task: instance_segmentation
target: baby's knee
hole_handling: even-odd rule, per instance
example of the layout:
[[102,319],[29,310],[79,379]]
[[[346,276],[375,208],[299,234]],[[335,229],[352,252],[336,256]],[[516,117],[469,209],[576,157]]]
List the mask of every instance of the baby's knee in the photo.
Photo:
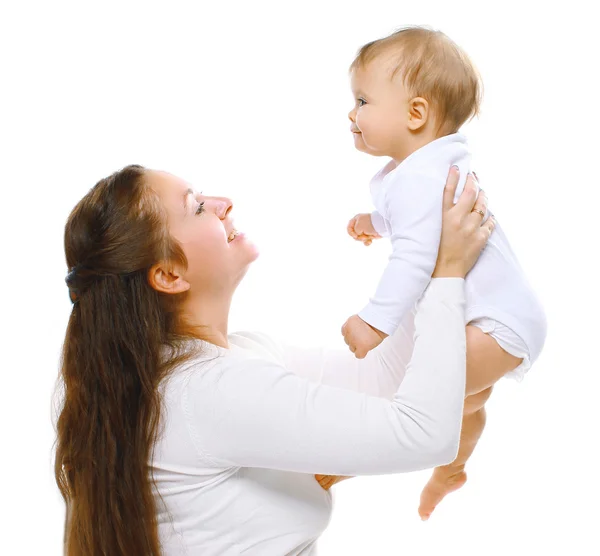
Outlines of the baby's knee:
[[466,329],[467,351],[467,377],[466,396],[477,394],[492,386],[507,373],[518,367],[522,360],[510,354],[500,347],[496,340],[476,326],[468,325]]
[[465,397],[463,413],[467,415],[475,413],[483,408],[485,404],[488,400],[492,393],[493,387],[490,387],[480,392],[474,394],[468,395]]

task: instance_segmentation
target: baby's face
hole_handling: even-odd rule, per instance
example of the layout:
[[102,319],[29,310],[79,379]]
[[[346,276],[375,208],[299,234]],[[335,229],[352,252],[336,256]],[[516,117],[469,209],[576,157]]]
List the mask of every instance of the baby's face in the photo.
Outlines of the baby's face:
[[351,75],[351,87],[355,102],[353,109],[349,113],[355,146],[359,150],[375,156],[389,156],[396,158],[405,151],[407,142],[411,139],[407,125],[408,117],[408,96],[399,79],[390,80],[389,61],[376,59],[372,61],[365,67],[355,69]]

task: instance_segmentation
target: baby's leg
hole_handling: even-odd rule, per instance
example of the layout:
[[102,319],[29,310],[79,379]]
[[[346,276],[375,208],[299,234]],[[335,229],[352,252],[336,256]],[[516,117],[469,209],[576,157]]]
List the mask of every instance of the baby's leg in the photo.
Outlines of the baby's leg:
[[491,394],[493,385],[503,376],[520,365],[522,360],[503,350],[494,339],[477,327],[469,325],[466,329],[467,347],[467,370],[466,393],[460,442],[458,455],[454,462],[446,466],[436,468],[431,478],[422,492],[419,513],[422,519],[427,520],[437,505],[448,493],[458,489],[466,482],[465,463],[472,454],[484,428],[486,420],[485,405]]

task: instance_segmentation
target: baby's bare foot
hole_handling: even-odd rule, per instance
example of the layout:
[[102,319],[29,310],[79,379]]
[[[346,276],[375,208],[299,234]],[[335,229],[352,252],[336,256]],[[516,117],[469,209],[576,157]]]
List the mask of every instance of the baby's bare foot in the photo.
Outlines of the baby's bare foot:
[[429,481],[424,488],[421,494],[420,506],[418,511],[421,518],[424,521],[428,519],[436,507],[447,494],[458,489],[464,485],[467,479],[464,469],[455,469],[451,470],[445,469],[435,469]]

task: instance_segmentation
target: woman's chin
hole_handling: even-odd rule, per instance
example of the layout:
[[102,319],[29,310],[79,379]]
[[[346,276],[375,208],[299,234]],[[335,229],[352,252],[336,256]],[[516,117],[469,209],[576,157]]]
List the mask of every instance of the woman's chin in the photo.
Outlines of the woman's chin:
[[251,241],[247,237],[244,233],[239,233],[230,244],[231,248],[236,250],[238,255],[243,258],[245,264],[249,265],[257,259],[259,255],[259,251],[256,245]]
[[234,272],[235,276],[235,286],[236,288],[243,279],[248,271],[253,262],[258,258],[259,254],[258,250],[256,249],[252,252],[248,252],[248,258],[238,267],[238,271]]

